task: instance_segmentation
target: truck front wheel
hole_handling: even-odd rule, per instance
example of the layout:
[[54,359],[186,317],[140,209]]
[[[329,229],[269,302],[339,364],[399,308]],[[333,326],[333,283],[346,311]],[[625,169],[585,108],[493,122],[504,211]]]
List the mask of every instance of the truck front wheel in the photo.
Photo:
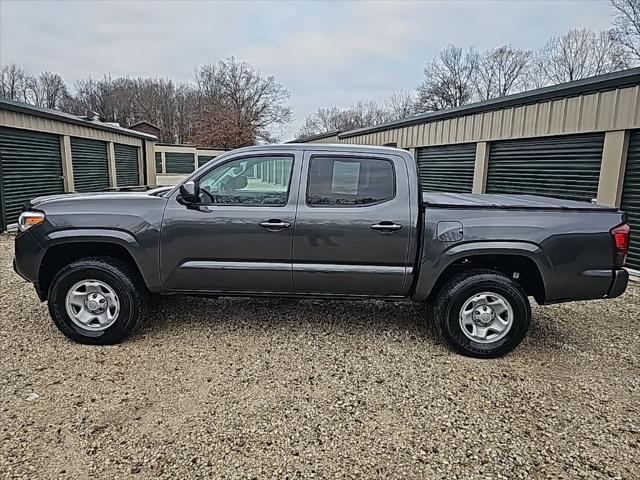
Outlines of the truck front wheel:
[[113,258],[95,258],[78,259],[60,270],[51,283],[48,295],[48,304],[50,313],[54,322],[61,332],[69,338],[79,343],[108,345],[120,342],[131,332],[143,315],[146,297],[144,287],[136,271],[123,261]]
[[531,319],[531,310],[527,296],[519,284],[507,276],[497,271],[482,269],[474,269],[459,274],[450,279],[440,290],[435,303],[434,314],[443,338],[453,349],[464,355],[479,358],[496,358],[504,355],[516,348],[526,335]]

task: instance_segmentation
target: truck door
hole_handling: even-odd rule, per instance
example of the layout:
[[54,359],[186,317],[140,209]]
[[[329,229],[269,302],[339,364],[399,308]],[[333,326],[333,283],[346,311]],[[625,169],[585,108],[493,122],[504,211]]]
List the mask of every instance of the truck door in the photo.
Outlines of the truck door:
[[270,150],[264,154],[253,152],[241,153],[216,164],[195,178],[197,187],[201,193],[198,204],[184,204],[177,191],[169,198],[164,217],[161,236],[161,270],[163,282],[170,289],[180,291],[272,293],[276,292],[291,293],[293,289],[291,250],[298,189],[289,186],[298,185],[302,156],[300,152]]
[[304,156],[294,240],[293,257],[294,282],[297,293],[388,296],[401,295],[409,267],[408,262],[409,239],[412,233],[407,167],[403,158],[395,155],[352,154],[340,152],[308,151]]

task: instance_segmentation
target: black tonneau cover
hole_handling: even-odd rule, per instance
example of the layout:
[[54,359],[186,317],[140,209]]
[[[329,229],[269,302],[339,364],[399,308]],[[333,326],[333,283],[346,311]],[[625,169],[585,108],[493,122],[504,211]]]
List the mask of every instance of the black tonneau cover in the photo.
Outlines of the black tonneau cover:
[[517,209],[570,210],[595,211],[617,211],[617,208],[588,203],[562,199],[531,195],[484,194],[431,193],[423,193],[422,204],[428,206],[432,206],[452,208]]

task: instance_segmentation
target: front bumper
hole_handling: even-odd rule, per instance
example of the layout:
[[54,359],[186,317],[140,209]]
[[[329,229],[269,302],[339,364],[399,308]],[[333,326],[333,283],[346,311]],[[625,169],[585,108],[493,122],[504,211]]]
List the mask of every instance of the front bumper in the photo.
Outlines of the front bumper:
[[13,267],[17,274],[26,280],[35,284],[38,280],[38,274],[41,261],[44,254],[44,250],[39,243],[29,231],[17,234],[15,241],[15,254],[13,262]]
[[29,278],[28,278],[18,269],[16,258],[14,258],[13,261],[13,269],[15,272],[17,274],[22,278],[25,280],[30,282]]
[[629,277],[629,272],[625,269],[616,269],[613,273],[613,280],[611,286],[607,295],[607,298],[615,298],[623,294],[626,289],[628,285]]

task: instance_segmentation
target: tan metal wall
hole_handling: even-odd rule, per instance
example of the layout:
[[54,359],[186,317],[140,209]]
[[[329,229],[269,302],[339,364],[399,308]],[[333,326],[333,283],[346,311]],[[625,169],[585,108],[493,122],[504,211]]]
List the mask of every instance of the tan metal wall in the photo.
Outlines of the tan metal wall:
[[332,136],[314,140],[310,141],[309,143],[316,143],[331,144],[340,143],[340,142],[337,135]]
[[436,121],[428,123],[339,139],[334,137],[312,141],[314,143],[344,143],[378,145],[393,142],[400,148],[410,148],[424,146],[499,140],[621,130],[640,128],[640,86],[634,86],[521,106],[511,107]]
[[190,153],[198,155],[213,155],[217,156],[223,154],[228,150],[214,149],[205,149],[193,146],[173,145],[163,145],[155,144],[155,152],[165,152],[186,153]]
[[156,173],[155,154],[155,147],[154,149],[155,142],[149,140],[145,140],[144,154],[144,158],[143,163],[147,179],[147,183],[150,187],[154,187],[158,185]]
[[226,152],[228,150],[210,149],[205,149],[197,148],[197,155],[202,156],[214,156],[216,157]]
[[142,146],[143,139],[127,135],[100,129],[87,127],[32,115],[28,115],[23,113],[0,109],[0,126],[37,131],[69,136],[87,138],[129,145]]

